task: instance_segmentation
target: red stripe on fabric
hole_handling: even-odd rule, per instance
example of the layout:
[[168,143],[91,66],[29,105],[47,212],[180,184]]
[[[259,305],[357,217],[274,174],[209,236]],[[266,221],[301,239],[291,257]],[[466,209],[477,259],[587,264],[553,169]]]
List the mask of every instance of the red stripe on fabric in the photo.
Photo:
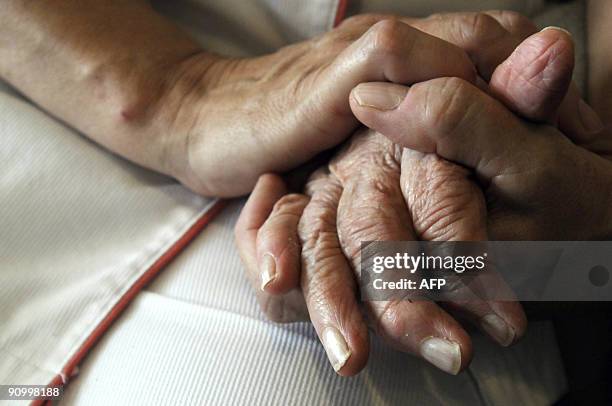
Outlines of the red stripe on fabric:
[[336,27],[344,20],[348,3],[348,0],[339,0],[334,21],[334,27]]
[[[82,360],[89,351],[141,290],[193,240],[227,205],[228,200],[219,200],[205,213],[161,256],[154,262],[128,290],[115,305],[101,322],[92,332],[77,351],[71,358],[64,367],[61,374],[57,375],[47,386],[49,387],[60,386],[64,384],[62,376],[69,377],[71,376],[75,368]],[[30,404],[33,406],[52,404],[52,401],[35,400]]]

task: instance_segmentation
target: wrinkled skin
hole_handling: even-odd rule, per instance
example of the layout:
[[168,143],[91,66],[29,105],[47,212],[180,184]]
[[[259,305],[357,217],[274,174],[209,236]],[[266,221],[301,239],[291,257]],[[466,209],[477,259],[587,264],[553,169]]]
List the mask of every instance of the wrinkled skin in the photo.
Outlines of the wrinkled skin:
[[[357,270],[360,241],[425,239],[434,240],[478,240],[487,238],[486,206],[481,190],[471,177],[471,171],[451,163],[433,154],[425,154],[401,148],[379,134],[361,132],[353,137],[349,145],[331,163],[328,171],[319,171],[306,188],[311,200],[296,194],[283,196],[274,206],[267,222],[259,230],[257,241],[259,252],[277,252],[272,245],[286,238],[293,241],[300,237],[302,242],[301,284],[313,324],[321,336],[329,324],[340,326],[352,354],[338,372],[347,376],[358,371],[367,360],[367,349],[363,351],[365,332],[355,299],[354,286],[346,282],[350,277],[350,267],[344,255]],[[460,325],[433,302],[369,302],[366,313],[375,330],[393,346],[419,355],[424,340],[429,337],[439,337],[458,344],[460,348],[460,363],[454,366],[436,365],[448,372],[455,373],[469,363],[471,352],[470,339]],[[517,304],[493,303],[447,304],[447,308],[464,314],[502,345],[509,345],[524,332],[525,317]],[[547,82],[552,85],[547,92],[536,86],[531,87],[531,100],[518,99],[525,104],[513,103],[507,107],[533,119],[554,122],[563,81],[567,90],[567,72],[572,67],[561,59],[561,64],[555,66],[560,79]],[[525,92],[524,86],[508,87],[495,85],[514,67],[507,63],[492,80],[491,92],[511,104],[515,92]],[[297,278],[298,272],[284,272],[263,288],[273,294],[284,293]],[[275,258],[278,269],[297,268],[294,245]],[[489,314],[500,316],[508,328],[492,329],[481,321]],[[278,193],[282,188],[273,177],[264,177],[260,182]],[[251,202],[263,197],[256,189],[244,210],[249,213]],[[514,55],[514,61],[525,57],[525,50]],[[542,40],[542,35],[527,44]],[[546,64],[538,68],[545,71]],[[299,234],[295,231],[299,221]]]
[[[172,175],[199,194],[220,196],[237,196],[252,190],[258,176],[266,172],[290,170],[307,161],[318,153],[339,144],[353,133],[359,124],[352,113],[347,101],[351,89],[361,82],[385,81],[407,85],[438,77],[453,76],[474,82],[478,74],[488,81],[495,67],[527,36],[537,30],[526,18],[510,12],[438,14],[424,20],[385,15],[363,15],[349,18],[338,27],[317,38],[282,48],[273,54],[255,58],[237,59],[209,59],[191,58],[181,65],[170,82],[174,84],[162,99],[160,111],[172,112],[168,120],[171,124],[165,132],[171,135],[166,159],[174,169]],[[564,132],[577,140],[588,140],[591,134],[575,116],[580,96],[573,87],[561,107]],[[507,95],[513,102],[524,100],[520,86],[515,93]],[[545,107],[536,114],[547,114]]]
[[[313,323],[325,325],[330,314],[357,313],[354,290],[342,293],[346,289],[346,281],[339,269],[359,269],[361,241],[389,241],[422,239],[427,236],[432,240],[478,240],[486,238],[486,206],[481,192],[465,169],[430,155],[416,156],[413,151],[400,148],[383,136],[370,130],[363,130],[353,136],[348,146],[330,163],[328,174],[318,173],[306,188],[311,198],[299,222],[298,233],[302,242],[302,273],[301,284],[311,316]],[[458,369],[466,366],[471,356],[471,344],[467,333],[460,324],[442,308],[431,301],[382,301],[365,302],[367,321],[376,333],[397,349],[417,354],[421,351],[420,345],[427,337],[440,337],[460,345],[461,359]],[[448,303],[446,307],[451,309],[462,308],[464,314],[478,325],[480,318],[492,313],[499,315],[509,322],[511,331],[492,337],[503,345],[508,345],[523,334],[525,326],[524,314],[517,303],[471,302],[463,305]],[[423,181],[413,182],[411,177],[418,171]],[[345,317],[339,316],[342,326],[348,325]],[[352,359],[348,369],[359,363]],[[349,330],[344,335],[349,338],[354,333]],[[357,350],[351,357],[360,356]]]
[[[396,110],[383,112],[361,107],[351,101],[355,113],[364,123],[404,146],[426,153],[436,152],[439,157],[468,168],[474,172],[486,196],[488,212],[487,223],[490,237],[499,240],[585,240],[600,239],[609,236],[610,218],[609,200],[611,193],[609,152],[592,152],[571,142],[557,129],[548,125],[536,125],[519,119],[498,102],[478,89],[456,78],[443,78],[421,83],[405,89],[407,95]],[[429,100],[426,106],[420,104],[423,99]],[[423,172],[416,172],[415,179]],[[462,100],[457,103],[448,100]]]
[[[341,26],[317,38],[285,47],[272,54],[256,58],[207,60],[203,62],[194,57],[179,69],[177,84],[164,99],[171,105],[181,104],[175,109],[177,118],[168,133],[187,136],[177,138],[170,149],[171,161],[184,163],[177,167],[174,176],[200,194],[220,196],[237,196],[252,190],[258,176],[269,171],[282,171],[294,168],[322,151],[337,145],[350,136],[358,125],[348,106],[349,91],[360,82],[380,80],[407,84],[442,76],[458,76],[474,82],[477,74],[466,52],[460,48],[408,25],[409,19],[370,15],[346,20]],[[207,80],[198,79],[203,71]]]
[[[430,156],[436,163],[426,168],[430,174],[436,173],[467,193],[457,193],[451,189],[439,190],[439,203],[434,203],[427,191],[414,190],[405,177],[401,182],[400,170],[405,154],[414,154],[395,145],[386,138],[369,130],[361,130],[353,136],[350,142],[332,161],[327,169],[315,172],[306,186],[306,195],[277,193],[282,182],[277,176],[267,175],[262,177],[255,192],[275,203],[268,227],[254,228],[249,231],[260,240],[269,232],[277,233],[275,241],[289,241],[276,260],[286,268],[302,270],[290,276],[299,279],[302,292],[294,289],[282,295],[271,295],[261,290],[257,291],[261,306],[271,320],[283,322],[309,318],[318,327],[332,320],[348,329],[344,332],[353,351],[349,364],[341,369],[340,374],[351,374],[361,369],[367,358],[367,336],[366,321],[355,299],[356,283],[353,274],[359,260],[359,245],[361,240],[413,240],[419,237],[411,223],[419,224],[423,214],[423,222],[435,208],[445,204],[458,207],[456,228],[447,223],[440,239],[451,239],[464,240],[487,234],[484,229],[485,207],[482,194],[470,179],[467,170]],[[395,302],[370,302],[366,311],[368,315],[367,323],[396,348],[418,354],[421,341],[429,336],[440,336],[461,344],[461,368],[465,367],[471,357],[471,345],[468,335],[459,323],[433,302],[422,301],[414,302],[399,301]],[[526,323],[519,305],[500,304],[512,319],[517,332],[513,337],[501,337],[505,346],[522,334]],[[470,309],[475,320],[491,312],[489,304],[481,304],[479,308]],[[424,233],[435,233],[448,218],[441,215],[440,222],[429,223],[429,229],[419,229]],[[420,208],[413,214],[407,209],[406,198]],[[419,195],[431,199],[421,208],[418,202]],[[299,249],[301,242],[301,257],[290,254],[292,249]],[[259,204],[262,200],[251,198],[248,204]],[[244,255],[245,261],[258,261]],[[302,264],[294,264],[296,259],[302,258]],[[259,280],[251,280],[256,287]]]

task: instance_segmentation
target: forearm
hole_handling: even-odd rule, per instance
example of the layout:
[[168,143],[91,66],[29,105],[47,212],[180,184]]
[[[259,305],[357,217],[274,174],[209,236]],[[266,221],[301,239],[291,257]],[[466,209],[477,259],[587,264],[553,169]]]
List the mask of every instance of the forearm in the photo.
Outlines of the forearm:
[[[207,58],[198,45],[171,23],[158,14],[143,0],[49,0],[43,1],[5,0],[0,18],[0,75],[40,106],[98,142],[146,166],[167,173],[163,157],[164,146],[151,147],[151,130],[163,125],[151,118],[157,115],[157,102],[173,85],[181,62],[193,58]],[[164,106],[161,116],[174,114]]]

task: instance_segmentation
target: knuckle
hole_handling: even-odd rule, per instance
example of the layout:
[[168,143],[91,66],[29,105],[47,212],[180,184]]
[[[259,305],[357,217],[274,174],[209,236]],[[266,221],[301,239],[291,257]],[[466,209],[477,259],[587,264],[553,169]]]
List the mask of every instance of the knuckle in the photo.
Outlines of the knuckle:
[[336,197],[323,191],[316,195],[311,203],[306,209],[299,222],[298,231],[299,236],[303,249],[303,256],[306,260],[311,261],[326,260],[335,253],[335,249],[339,248],[336,229],[336,212],[337,208]]
[[481,37],[489,35],[490,33],[500,29],[501,25],[494,18],[487,14],[483,13],[476,13],[470,18],[470,22],[469,26],[472,33],[476,37]]
[[484,43],[487,43],[495,40],[506,33],[502,26],[494,18],[487,14],[483,13],[474,13],[461,20],[459,31],[463,38],[466,45],[471,49],[475,50]]
[[355,172],[350,179],[346,182],[345,189],[346,193],[353,201],[352,207],[367,207],[380,208],[384,202],[387,205],[394,203],[396,198],[401,197],[401,189],[399,185],[401,173],[400,172],[400,161],[388,156],[385,152],[378,158],[361,164],[359,169],[362,173]]
[[396,338],[403,337],[406,333],[407,329],[402,315],[401,301],[390,301],[382,311],[378,317],[377,325],[377,329],[381,335],[392,338]]
[[[335,222],[330,213],[322,213],[321,216],[308,222],[308,226],[300,227],[300,238],[303,248],[303,254],[314,259],[325,259],[330,256],[331,251],[338,247],[336,232],[330,231]],[[301,222],[303,225],[305,222]]]
[[357,175],[367,177],[379,175],[385,176],[388,173],[399,172],[399,161],[401,157],[401,148],[382,135],[371,130],[354,134],[347,146],[334,157],[330,163],[329,168],[342,184],[346,184]]
[[377,54],[381,53],[385,55],[397,55],[404,46],[405,45],[401,35],[405,25],[396,19],[388,18],[380,21],[373,25],[370,30],[370,39],[371,51]]
[[[478,226],[484,226],[479,220],[478,215],[481,211],[470,190],[457,192],[446,189],[440,196],[436,196],[428,205],[420,206],[424,209],[422,211],[416,210],[413,213],[415,229],[420,238],[437,241],[442,240],[453,240],[459,238],[473,238],[472,234],[479,232]],[[461,185],[465,188],[466,185]]]
[[438,79],[438,86],[431,86],[427,88],[424,119],[427,126],[435,131],[436,135],[441,136],[453,134],[460,129],[466,117],[471,101],[472,87],[465,81],[455,77]]
[[469,217],[471,219],[472,212],[479,213],[479,206],[472,189],[468,171],[462,167],[448,162],[433,155],[429,155],[423,179],[407,193],[415,230],[421,238],[429,239],[443,239],[448,233],[453,231],[453,225],[461,222]]
[[[342,245],[346,251],[347,256],[353,261],[359,258],[360,241],[375,241],[384,240],[386,232],[385,226],[378,221],[376,210],[372,208],[371,210],[363,209],[364,217],[343,219],[339,221],[340,237]],[[369,211],[372,216],[365,217]]]
[[[382,163],[380,172],[371,175],[365,179],[369,184],[371,189],[369,195],[377,198],[384,197],[391,198],[401,193],[401,190],[398,189],[399,179],[399,164],[396,166],[390,166],[396,164]],[[390,165],[386,170],[382,165]]]
[[341,245],[348,258],[354,263],[359,260],[361,241],[383,241],[407,238],[411,228],[408,224],[412,224],[405,206],[405,201],[398,186],[394,196],[371,199],[361,199],[355,202],[351,208],[341,211],[338,218],[338,234]]
[[273,214],[280,215],[288,214],[293,215],[300,215],[307,200],[306,196],[296,193],[291,193],[280,198],[275,204],[272,211]]
[[[351,287],[351,278],[344,280],[342,273],[338,273],[336,267],[329,265],[318,267],[316,272],[312,273],[307,284],[306,294],[309,301],[317,303],[327,303],[334,302],[344,308],[348,307],[348,301],[351,297],[346,297],[339,292],[345,292],[347,287]],[[346,305],[342,305],[343,300],[347,300]]]
[[[337,270],[337,266],[342,259],[342,253],[339,244],[337,234],[334,232],[317,229],[313,229],[312,232],[305,235],[302,241],[302,260],[305,266],[306,273],[317,275],[317,277],[322,277]],[[316,272],[307,272],[310,271],[316,270]]]

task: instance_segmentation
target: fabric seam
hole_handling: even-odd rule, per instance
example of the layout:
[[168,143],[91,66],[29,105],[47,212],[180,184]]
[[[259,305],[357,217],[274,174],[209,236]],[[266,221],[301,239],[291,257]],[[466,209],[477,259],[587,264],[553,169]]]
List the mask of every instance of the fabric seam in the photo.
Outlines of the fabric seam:
[[[160,248],[150,255],[148,260],[142,262],[141,269],[145,269],[144,272],[139,272],[125,284],[125,289],[116,291],[112,299],[105,305],[100,317],[95,320],[75,342],[72,349],[62,362],[62,369],[58,372],[52,372],[55,376],[47,385],[48,387],[59,386],[67,383],[72,372],[82,359],[127,307],[142,289],[148,283],[172,261],[210,222],[227,204],[226,200],[217,199],[211,202],[186,221],[179,231],[166,241]],[[31,405],[45,404],[44,400],[32,400]],[[38,368],[44,371],[51,372],[43,368]],[[22,360],[21,356],[15,358]],[[28,364],[35,366],[30,361]]]

